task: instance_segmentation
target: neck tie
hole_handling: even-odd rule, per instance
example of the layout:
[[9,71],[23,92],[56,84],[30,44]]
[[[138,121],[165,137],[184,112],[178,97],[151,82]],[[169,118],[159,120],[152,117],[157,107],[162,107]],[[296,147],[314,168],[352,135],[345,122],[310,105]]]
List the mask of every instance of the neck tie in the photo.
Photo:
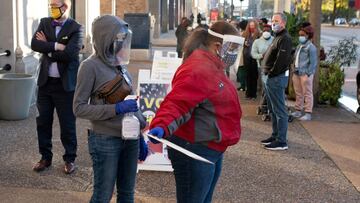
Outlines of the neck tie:
[[62,27],[63,25],[63,23],[61,22],[56,21],[52,21],[51,24],[53,27],[57,27],[58,26]]

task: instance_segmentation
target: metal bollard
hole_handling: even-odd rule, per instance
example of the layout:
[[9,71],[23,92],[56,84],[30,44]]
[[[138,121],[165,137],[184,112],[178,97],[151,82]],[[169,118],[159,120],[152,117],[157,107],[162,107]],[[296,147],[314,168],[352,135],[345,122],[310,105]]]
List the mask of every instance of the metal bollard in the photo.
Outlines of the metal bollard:
[[3,56],[10,56],[11,54],[12,53],[8,50],[7,50],[4,52],[0,53],[0,57]]
[[3,66],[5,67],[0,68],[0,71],[4,71],[2,70],[7,71],[11,70],[11,65],[10,64],[6,64],[6,65]]

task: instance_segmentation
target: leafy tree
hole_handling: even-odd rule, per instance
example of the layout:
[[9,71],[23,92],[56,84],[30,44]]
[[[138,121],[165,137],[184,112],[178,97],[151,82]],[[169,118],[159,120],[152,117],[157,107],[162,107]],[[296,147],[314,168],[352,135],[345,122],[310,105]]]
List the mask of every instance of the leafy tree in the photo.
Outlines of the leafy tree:
[[328,15],[326,16],[330,16],[330,20],[333,26],[334,24],[334,22],[335,18],[340,17],[348,17],[348,15],[343,15],[344,11],[347,12],[353,9],[349,9],[348,4],[348,0],[323,0],[322,8],[322,12],[326,14]]

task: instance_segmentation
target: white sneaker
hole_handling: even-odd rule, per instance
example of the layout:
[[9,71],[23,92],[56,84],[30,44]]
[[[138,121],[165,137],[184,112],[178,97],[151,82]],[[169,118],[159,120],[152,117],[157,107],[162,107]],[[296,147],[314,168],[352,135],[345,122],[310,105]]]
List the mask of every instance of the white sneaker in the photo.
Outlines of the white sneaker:
[[310,113],[305,113],[301,118],[300,116],[299,120],[304,121],[310,121],[311,119],[311,114]]
[[298,118],[302,116],[302,112],[300,111],[296,111],[290,114],[292,115],[292,116],[296,118]]

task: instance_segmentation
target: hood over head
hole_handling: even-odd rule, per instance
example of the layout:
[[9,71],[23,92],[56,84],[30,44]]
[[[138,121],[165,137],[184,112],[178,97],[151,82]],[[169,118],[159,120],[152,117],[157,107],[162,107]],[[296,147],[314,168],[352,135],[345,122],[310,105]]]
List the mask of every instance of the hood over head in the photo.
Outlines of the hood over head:
[[[105,64],[112,66],[120,65],[129,61],[130,52],[131,38],[132,33],[128,26],[128,24],[117,16],[109,15],[104,15],[96,18],[92,24],[92,40],[94,47],[95,51],[95,55],[99,57]],[[122,53],[119,56],[120,49]],[[124,51],[126,56],[124,58]]]

